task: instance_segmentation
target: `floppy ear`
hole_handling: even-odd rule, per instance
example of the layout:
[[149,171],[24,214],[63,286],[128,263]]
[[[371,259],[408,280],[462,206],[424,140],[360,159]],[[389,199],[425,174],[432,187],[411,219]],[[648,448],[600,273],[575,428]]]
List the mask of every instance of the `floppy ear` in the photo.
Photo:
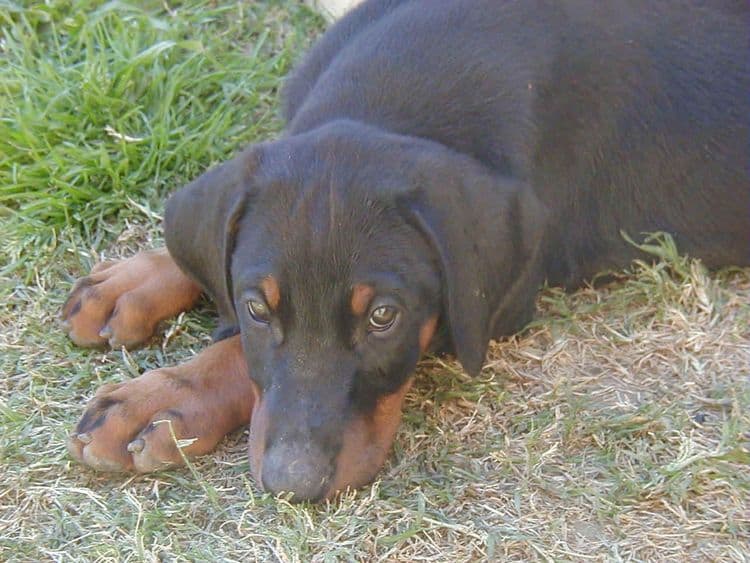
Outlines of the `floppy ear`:
[[217,333],[238,325],[232,297],[232,284],[229,267],[234,245],[238,222],[245,211],[251,191],[251,179],[257,160],[249,149],[231,160],[211,169],[170,197],[166,205],[164,225],[166,243],[170,254],[183,270],[200,283],[216,304],[220,318],[220,323]]
[[416,188],[409,198],[410,214],[436,250],[442,268],[444,308],[457,357],[466,371],[474,376],[481,369],[490,339],[518,331],[529,321],[534,309],[534,298],[541,282],[540,246],[546,215],[544,208],[531,189],[521,182],[496,174],[473,159],[445,150],[431,150],[420,157],[415,180]]

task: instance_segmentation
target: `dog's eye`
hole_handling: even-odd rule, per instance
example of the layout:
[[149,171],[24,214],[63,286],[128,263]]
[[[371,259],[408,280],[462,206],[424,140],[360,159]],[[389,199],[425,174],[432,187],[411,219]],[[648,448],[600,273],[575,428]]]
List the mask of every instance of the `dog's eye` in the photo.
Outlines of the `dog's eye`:
[[247,303],[248,310],[251,316],[256,322],[263,323],[269,323],[271,319],[270,311],[267,305],[261,301],[253,299],[250,299]]
[[382,332],[388,330],[394,323],[398,315],[398,312],[396,308],[388,306],[380,306],[373,310],[369,319],[369,331]]

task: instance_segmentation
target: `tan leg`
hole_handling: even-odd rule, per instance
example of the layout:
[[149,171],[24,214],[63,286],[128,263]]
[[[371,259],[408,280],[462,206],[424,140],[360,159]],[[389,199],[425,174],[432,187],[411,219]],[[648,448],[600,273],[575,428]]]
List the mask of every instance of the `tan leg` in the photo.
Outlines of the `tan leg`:
[[210,452],[227,433],[250,422],[252,412],[259,396],[258,388],[249,376],[239,336],[235,336],[214,344],[182,365],[150,371],[127,383],[103,385],[90,402],[69,441],[69,451],[75,459],[97,470],[147,472],[184,463],[173,437],[184,442],[183,452],[188,458]]
[[89,275],[77,281],[62,311],[63,326],[72,340],[79,346],[96,347],[105,345],[133,347],[142,344],[152,336],[159,322],[192,308],[201,293],[200,287],[180,270],[165,248],[138,253],[129,259],[99,263],[94,267]]

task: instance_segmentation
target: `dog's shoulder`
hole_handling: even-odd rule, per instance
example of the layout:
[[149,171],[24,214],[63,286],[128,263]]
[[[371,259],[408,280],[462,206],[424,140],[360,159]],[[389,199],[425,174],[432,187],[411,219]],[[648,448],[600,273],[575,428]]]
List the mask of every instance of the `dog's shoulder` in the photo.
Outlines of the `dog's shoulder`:
[[285,79],[282,91],[282,113],[286,121],[291,121],[304,100],[323,72],[346,44],[365,30],[378,22],[392,12],[401,5],[413,0],[372,0],[359,5],[347,13],[342,19],[337,22],[320,38],[302,60]]

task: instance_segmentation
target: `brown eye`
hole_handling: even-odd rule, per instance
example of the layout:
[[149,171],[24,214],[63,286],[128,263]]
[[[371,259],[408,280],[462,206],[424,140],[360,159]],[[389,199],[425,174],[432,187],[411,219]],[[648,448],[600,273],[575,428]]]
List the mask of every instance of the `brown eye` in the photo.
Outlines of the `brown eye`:
[[369,319],[369,325],[368,327],[370,331],[381,332],[388,330],[394,323],[398,315],[398,312],[396,308],[388,306],[380,306],[373,310]]
[[261,301],[252,299],[247,302],[247,307],[250,314],[253,319],[257,322],[266,324],[270,322],[270,312],[267,305]]

